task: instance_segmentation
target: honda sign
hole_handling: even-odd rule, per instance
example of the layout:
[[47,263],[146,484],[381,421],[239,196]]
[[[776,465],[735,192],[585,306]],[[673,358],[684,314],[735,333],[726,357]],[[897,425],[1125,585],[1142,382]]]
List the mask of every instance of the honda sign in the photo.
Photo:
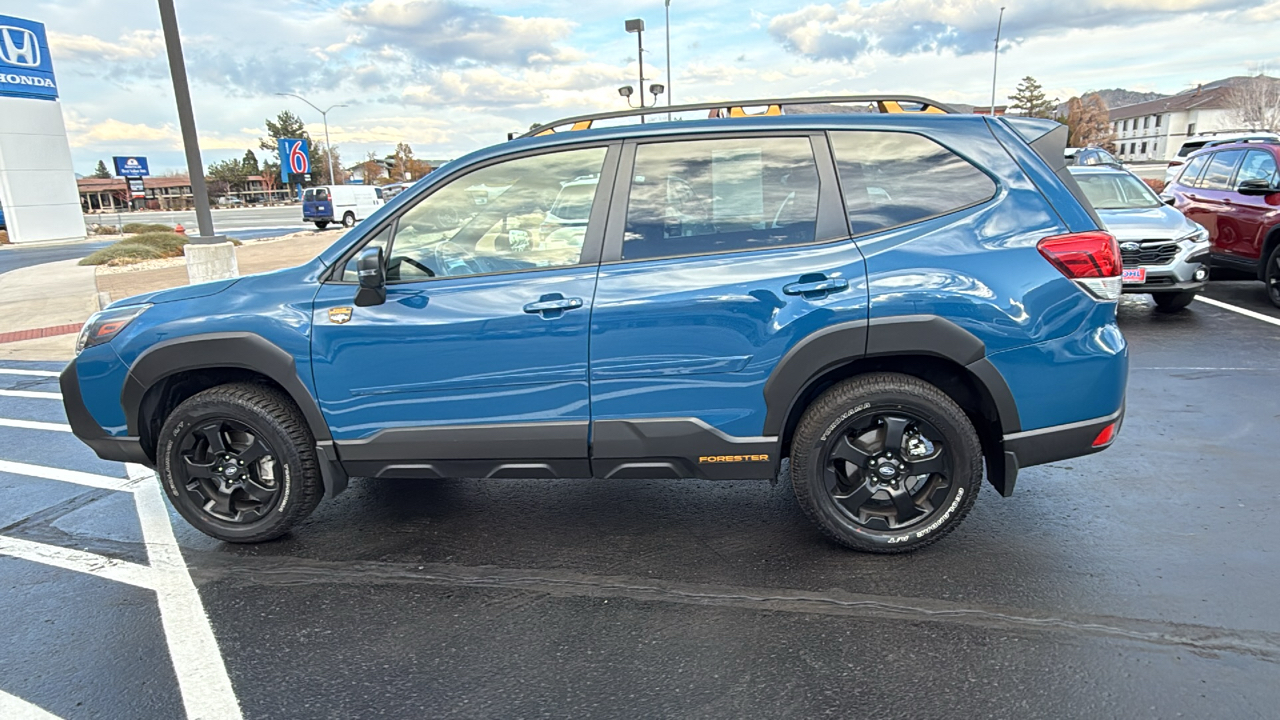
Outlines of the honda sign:
[[55,99],[59,96],[49,55],[44,25],[38,22],[0,15],[0,96],[12,96],[45,99]]

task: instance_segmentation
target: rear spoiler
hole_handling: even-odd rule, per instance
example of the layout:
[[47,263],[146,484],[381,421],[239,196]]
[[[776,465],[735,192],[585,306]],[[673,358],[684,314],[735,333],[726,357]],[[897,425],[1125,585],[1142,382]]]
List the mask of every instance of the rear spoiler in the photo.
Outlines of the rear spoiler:
[[1066,166],[1065,152],[1068,142],[1069,132],[1066,126],[1052,120],[1038,118],[1006,116],[999,118],[1020,137],[1027,142],[1031,149],[1047,164],[1054,174],[1067,188],[1096,223],[1098,228],[1105,228],[1100,218]]

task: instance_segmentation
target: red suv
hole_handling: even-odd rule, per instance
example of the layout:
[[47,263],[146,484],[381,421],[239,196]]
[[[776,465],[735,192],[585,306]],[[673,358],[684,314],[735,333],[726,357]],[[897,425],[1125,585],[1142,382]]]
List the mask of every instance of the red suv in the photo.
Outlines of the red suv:
[[1257,140],[1213,145],[1191,155],[1180,173],[1164,192],[1165,200],[1209,231],[1213,266],[1244,270],[1253,273],[1266,284],[1269,300],[1280,308],[1280,171],[1280,143],[1273,140]]

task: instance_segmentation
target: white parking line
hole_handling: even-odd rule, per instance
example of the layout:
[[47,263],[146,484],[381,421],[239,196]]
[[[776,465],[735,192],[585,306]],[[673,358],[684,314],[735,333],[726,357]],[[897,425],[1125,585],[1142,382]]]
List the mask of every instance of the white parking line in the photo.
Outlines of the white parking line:
[[47,399],[62,400],[61,394],[56,392],[28,391],[24,390],[14,390],[0,389],[0,396],[41,399]]
[[43,430],[65,432],[71,432],[71,427],[67,424],[21,420],[16,419],[0,418],[0,426],[39,430]]
[[154,573],[149,567],[91,553],[0,535],[0,554],[87,574],[145,589],[154,590]]
[[1198,294],[1194,300],[1201,302],[1230,311],[1280,327],[1280,319],[1279,319],[1240,307]]
[[100,489],[132,492],[136,481],[126,478],[120,478],[17,462],[0,460],[0,472],[15,474],[71,483],[88,487]]
[[60,373],[52,371],[10,368],[0,368],[0,374],[20,375],[46,377],[59,377]]
[[22,699],[0,690],[0,716],[9,720],[62,720],[57,716],[41,708]]
[[136,483],[135,501],[147,550],[163,626],[188,718],[241,720],[242,714],[203,604],[190,576],[172,530],[160,483],[153,472],[142,466],[130,464],[126,466],[130,482]]

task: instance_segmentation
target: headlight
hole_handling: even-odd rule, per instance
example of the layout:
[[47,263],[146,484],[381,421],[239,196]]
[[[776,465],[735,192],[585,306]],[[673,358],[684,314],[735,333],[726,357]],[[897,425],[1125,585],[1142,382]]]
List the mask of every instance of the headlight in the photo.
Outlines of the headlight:
[[88,319],[80,332],[76,346],[77,355],[86,348],[108,342],[121,332],[131,322],[152,305],[143,304],[105,310],[96,313]]
[[1178,242],[1182,243],[1197,244],[1207,242],[1209,238],[1209,232],[1203,227],[1197,225],[1197,229],[1186,235],[1178,238]]

